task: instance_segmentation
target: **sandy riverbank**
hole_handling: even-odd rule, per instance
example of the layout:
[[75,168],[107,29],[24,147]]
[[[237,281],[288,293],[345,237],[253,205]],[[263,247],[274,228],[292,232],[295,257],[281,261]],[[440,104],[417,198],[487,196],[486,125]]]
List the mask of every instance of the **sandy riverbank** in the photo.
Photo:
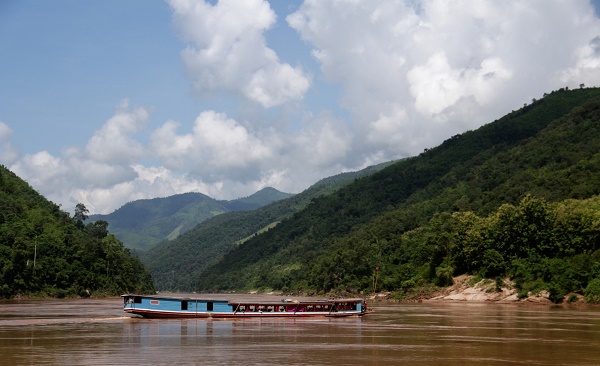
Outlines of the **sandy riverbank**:
[[497,286],[496,281],[488,279],[483,279],[473,284],[473,276],[468,276],[465,275],[454,278],[454,285],[443,290],[439,294],[427,300],[432,301],[438,301],[442,300],[449,301],[468,301],[491,302],[524,302],[540,304],[553,304],[549,299],[549,291],[544,291],[537,293],[529,293],[528,296],[520,299],[517,290],[512,281],[505,279],[500,287]]
[[[475,282],[473,276],[466,275],[462,275],[454,278],[454,285],[415,299],[420,302],[452,301],[486,302],[509,303],[523,303],[547,305],[553,304],[549,297],[549,291],[542,291],[539,293],[529,293],[527,297],[519,298],[517,289],[515,287],[513,282],[508,279],[504,280],[501,286],[497,286],[496,281],[488,279],[483,279]],[[370,297],[371,300],[383,300],[391,294],[378,294]],[[581,304],[585,303],[583,296],[577,295],[578,299],[570,304]]]

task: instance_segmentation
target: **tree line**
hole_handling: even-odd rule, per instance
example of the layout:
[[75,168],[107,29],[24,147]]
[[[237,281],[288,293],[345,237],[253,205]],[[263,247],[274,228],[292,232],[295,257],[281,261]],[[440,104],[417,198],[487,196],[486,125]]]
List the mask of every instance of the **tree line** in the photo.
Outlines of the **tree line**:
[[7,298],[18,296],[48,296],[52,297],[106,295],[115,295],[127,292],[154,292],[153,281],[141,261],[135,257],[110,233],[106,222],[97,222],[85,225],[87,210],[83,204],[78,204],[73,217],[35,191],[25,182],[5,167],[0,165],[0,297]]

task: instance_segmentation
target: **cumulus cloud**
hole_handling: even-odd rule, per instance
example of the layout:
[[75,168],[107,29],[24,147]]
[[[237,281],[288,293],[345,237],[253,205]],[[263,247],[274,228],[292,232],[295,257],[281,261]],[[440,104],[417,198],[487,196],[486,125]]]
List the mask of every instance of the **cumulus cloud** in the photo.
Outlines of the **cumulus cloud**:
[[[341,84],[343,89],[342,103],[352,115],[355,129],[368,137],[366,142],[381,142],[383,156],[390,157],[395,154],[416,154],[424,148],[433,146],[452,135],[488,122],[546,92],[563,86],[584,83],[598,84],[598,58],[596,37],[600,34],[600,25],[590,4],[585,1],[533,1],[529,2],[484,0],[473,2],[454,0],[404,1],[326,1],[306,0],[298,11],[288,16],[287,21],[312,48],[312,52],[327,80]],[[388,149],[391,141],[405,148]],[[403,130],[390,132],[391,124]],[[385,140],[383,132],[387,130],[389,138]]]
[[[333,166],[338,167],[343,163],[352,147],[353,135],[344,122],[335,118],[330,112],[324,112],[314,118],[312,118],[306,128],[297,135],[293,137],[292,145],[295,147],[295,151],[288,154],[297,161],[290,161],[290,166],[301,171],[319,169],[317,170],[327,169]],[[305,166],[302,162],[303,161],[309,165]]]
[[588,85],[596,85],[600,84],[600,36],[596,36],[587,44],[577,49],[575,55],[576,59],[576,63],[573,67],[569,68],[562,73],[561,78],[562,82],[568,82],[572,80],[581,80],[583,84],[588,83]]
[[164,165],[171,169],[184,169],[186,161],[192,159],[195,154],[194,147],[194,140],[192,134],[177,135],[177,130],[181,124],[172,120],[167,122],[153,132],[151,137],[152,143],[152,149],[157,157],[160,158]]
[[142,128],[149,115],[148,111],[142,108],[137,108],[130,111],[128,100],[123,100],[119,106],[114,116],[109,119],[98,131],[96,131],[85,147],[86,154],[92,159],[99,162],[126,163],[132,162],[144,155],[142,146],[132,135]]
[[68,169],[63,160],[53,155],[46,151],[41,151],[37,153],[26,155],[10,168],[18,175],[25,178],[33,187],[48,187],[67,186],[68,180]]
[[109,213],[118,208],[124,204],[135,200],[169,196],[181,193],[190,192],[203,192],[207,194],[216,192],[211,187],[188,177],[180,175],[175,172],[163,167],[146,167],[140,164],[133,164],[131,167],[135,173],[135,178],[122,181],[113,185],[108,187],[78,188],[74,187],[71,191],[64,193],[70,198],[69,203],[73,208],[76,203],[80,202],[84,203],[91,212],[98,213]]
[[260,136],[240,123],[228,117],[224,114],[213,111],[204,111],[197,117],[191,132],[177,135],[178,124],[170,120],[152,134],[152,149],[165,166],[175,169],[182,169],[205,180],[214,182],[229,178],[230,179],[246,181],[259,179],[261,172],[260,166],[273,158],[274,151],[277,147],[276,139],[268,137],[268,131],[263,131]]
[[18,157],[18,153],[10,141],[9,138],[13,131],[8,125],[0,121],[0,163],[6,165],[13,163]]
[[225,114],[208,111],[200,114],[195,123],[194,129],[195,143],[203,150],[206,161],[205,162],[214,169],[219,169],[220,167],[231,168],[241,168],[253,162],[268,158],[271,152],[268,146],[266,146],[260,138],[252,134],[243,126],[232,119],[227,118]]
[[[483,125],[552,90],[564,87],[592,86],[600,83],[600,23],[588,1],[534,0],[530,1],[396,0],[347,0],[329,1],[307,0],[284,20],[309,47],[317,69],[308,71],[280,61],[275,48],[270,48],[264,35],[280,25],[267,0],[215,1],[169,0],[174,23],[189,44],[180,55],[197,92],[217,95],[236,107],[240,96],[254,102],[248,107],[218,111],[213,107],[199,107],[193,120],[164,119],[149,131],[150,110],[130,107],[126,99],[83,146],[67,148],[59,154],[41,151],[19,157],[9,140],[12,130],[0,121],[0,160],[52,200],[73,207],[81,201],[93,212],[108,213],[131,200],[198,191],[222,200],[249,195],[268,185],[289,192],[299,192],[323,177],[418,153],[454,135]],[[310,104],[310,98],[303,98],[326,83],[340,88],[340,104],[324,110]]]
[[[211,111],[200,112],[189,133],[178,133],[179,123],[172,121],[167,121],[152,132],[149,142],[145,144],[136,139],[135,133],[141,130],[148,115],[144,108],[130,109],[127,103],[123,102],[112,116],[91,137],[84,148],[71,147],[63,150],[59,156],[43,151],[25,155],[11,164],[10,169],[52,201],[63,204],[65,210],[71,212],[76,204],[82,202],[93,213],[109,213],[127,202],[139,199],[168,196],[191,191],[201,192],[218,199],[226,199],[245,196],[267,186],[285,185],[292,177],[288,176],[287,167],[294,161],[277,154],[284,145],[275,134],[268,136],[268,131],[257,132],[224,114]],[[3,123],[0,127],[0,139],[11,132],[10,128]],[[158,164],[143,165],[137,162],[141,158],[155,160]]]
[[[105,212],[114,210],[119,199],[128,198],[125,202],[136,198],[148,198],[147,194],[157,194],[156,190],[141,191],[139,172],[135,168],[135,161],[147,155],[144,145],[136,139],[135,133],[142,129],[149,114],[146,109],[140,108],[130,109],[127,99],[120,103],[115,112],[90,138],[84,148],[70,147],[63,150],[59,157],[45,150],[31,154],[26,154],[10,164],[10,169],[51,200],[65,205],[64,209],[70,212],[77,203],[82,202],[93,212]],[[3,131],[8,127],[0,124],[0,141],[2,141]]]
[[397,106],[391,113],[386,115],[382,114],[375,120],[371,124],[371,129],[367,135],[367,141],[375,145],[388,145],[390,149],[402,143],[406,143],[407,137],[403,131],[406,129],[408,122],[406,110],[401,106]]
[[232,0],[222,0],[213,5],[205,1],[183,0],[171,0],[170,4],[174,13],[174,21],[184,35],[191,43],[181,54],[189,74],[194,82],[195,89],[200,92],[224,91],[237,93],[268,108],[290,101],[302,99],[310,84],[310,79],[300,67],[295,67],[281,62],[275,52],[266,45],[264,34],[276,21],[276,16],[267,1],[259,0],[240,1]]

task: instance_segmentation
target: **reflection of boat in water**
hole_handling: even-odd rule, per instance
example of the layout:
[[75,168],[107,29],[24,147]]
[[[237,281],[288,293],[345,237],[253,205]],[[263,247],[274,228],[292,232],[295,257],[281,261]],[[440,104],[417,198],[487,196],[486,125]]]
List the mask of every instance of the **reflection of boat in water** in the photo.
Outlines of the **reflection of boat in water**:
[[216,300],[196,298],[185,298],[149,295],[135,295],[127,294],[122,296],[124,300],[124,311],[133,314],[140,315],[147,318],[228,318],[269,317],[338,317],[361,316],[367,314],[367,303],[362,299],[344,299],[304,300],[300,301],[285,299],[277,301],[262,301],[250,300],[246,301],[224,300]]

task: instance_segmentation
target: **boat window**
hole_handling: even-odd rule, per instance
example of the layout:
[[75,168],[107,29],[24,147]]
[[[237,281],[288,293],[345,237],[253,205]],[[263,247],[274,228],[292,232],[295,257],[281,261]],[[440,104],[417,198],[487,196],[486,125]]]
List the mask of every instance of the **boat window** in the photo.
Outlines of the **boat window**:
[[213,302],[207,302],[207,311],[213,311]]
[[139,296],[135,296],[134,299],[134,303],[141,304],[142,302],[142,298]]
[[181,300],[181,310],[188,310],[188,301],[183,300],[182,302]]

